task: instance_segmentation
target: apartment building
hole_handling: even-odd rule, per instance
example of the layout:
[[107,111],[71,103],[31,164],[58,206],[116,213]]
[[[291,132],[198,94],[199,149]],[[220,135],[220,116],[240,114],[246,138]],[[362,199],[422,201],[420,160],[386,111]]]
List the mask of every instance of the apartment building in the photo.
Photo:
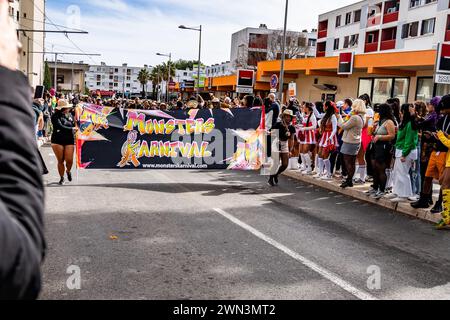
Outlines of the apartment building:
[[206,77],[211,78],[217,77],[230,75],[236,73],[236,71],[233,67],[233,64],[229,61],[225,62],[206,67]]
[[[119,94],[124,94],[128,96],[140,94],[142,90],[142,84],[139,82],[138,77],[139,72],[145,67],[150,73],[153,69],[145,64],[144,67],[132,67],[125,63],[120,66],[109,66],[103,62],[99,65],[91,65],[86,73],[86,88],[90,91],[113,91]],[[152,91],[152,83],[149,81],[146,85],[146,92]]]
[[[281,58],[282,30],[269,29],[265,24],[261,24],[259,28],[246,28],[232,34],[230,62],[234,68],[249,68],[256,67],[258,62],[268,60],[273,60]],[[309,57],[315,55],[316,35],[315,30],[309,32],[305,30],[301,32],[293,31],[288,31],[287,37],[286,56],[288,59]]]
[[[19,68],[28,78],[31,86],[35,87],[43,83],[44,65],[44,54],[36,52],[43,52],[44,50],[45,33],[41,32],[22,31],[18,33],[18,38],[22,45],[23,51],[22,55],[20,57]],[[30,30],[45,30],[45,26],[44,22],[45,18],[45,0],[15,0],[9,3],[9,13],[16,25],[17,29]]]
[[341,8],[337,9],[319,16],[317,49],[316,56],[321,57],[337,56],[341,52],[352,51],[357,54],[370,53],[412,51],[435,49],[438,43],[450,41],[450,19],[449,0],[366,0]]

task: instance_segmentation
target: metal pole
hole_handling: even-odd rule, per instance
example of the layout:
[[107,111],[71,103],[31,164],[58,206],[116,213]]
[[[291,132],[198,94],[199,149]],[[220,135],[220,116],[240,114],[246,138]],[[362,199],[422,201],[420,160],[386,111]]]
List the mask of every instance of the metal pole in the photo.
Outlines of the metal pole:
[[31,53],[30,48],[30,38],[31,37],[27,36],[27,77],[30,84],[31,84],[30,77],[30,51]]
[[74,92],[73,91],[73,86],[74,82],[73,84],[74,76],[74,64],[72,61],[72,68],[71,73],[72,71],[71,82],[71,90],[72,96]]
[[58,91],[57,88],[57,63],[58,63],[57,59],[58,53],[55,53],[55,64],[54,79],[54,85],[56,93]]
[[288,9],[288,0],[286,0],[285,16],[284,25],[283,38],[282,49],[281,66],[280,73],[279,94],[279,99],[281,100],[281,104],[285,100],[283,99],[284,89],[284,76],[285,56],[286,45],[287,29]]
[[200,92],[200,73],[201,55],[201,51],[202,33],[202,25],[200,25],[199,32],[199,49],[198,66],[197,75],[198,79],[197,94],[201,93]]

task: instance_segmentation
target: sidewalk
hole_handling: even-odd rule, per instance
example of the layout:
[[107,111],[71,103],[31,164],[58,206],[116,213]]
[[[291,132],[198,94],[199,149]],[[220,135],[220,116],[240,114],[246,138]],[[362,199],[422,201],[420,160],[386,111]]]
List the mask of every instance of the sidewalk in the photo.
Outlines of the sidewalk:
[[442,218],[440,214],[431,214],[429,210],[420,209],[416,210],[411,207],[409,202],[401,203],[394,203],[386,199],[375,200],[366,195],[364,192],[369,190],[370,186],[370,182],[363,185],[357,185],[353,188],[344,189],[340,188],[341,181],[336,179],[332,181],[326,181],[315,179],[310,176],[302,175],[299,170],[289,170],[284,173],[285,176],[313,185],[354,198],[358,200],[366,202],[380,206],[401,214],[404,214],[419,219],[433,223],[438,223]]

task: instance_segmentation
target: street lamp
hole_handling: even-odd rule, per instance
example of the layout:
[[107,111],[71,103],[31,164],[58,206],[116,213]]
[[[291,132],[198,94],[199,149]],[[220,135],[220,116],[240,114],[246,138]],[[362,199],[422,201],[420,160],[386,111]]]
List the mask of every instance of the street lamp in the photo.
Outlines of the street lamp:
[[285,17],[284,23],[283,38],[282,49],[281,66],[280,73],[279,94],[279,98],[281,101],[281,103],[283,103],[283,99],[284,79],[285,56],[286,47],[287,29],[288,9],[288,0],[286,0]]
[[191,30],[198,31],[199,33],[199,49],[198,64],[197,77],[198,81],[197,92],[198,95],[200,92],[200,73],[201,55],[201,51],[202,33],[202,25],[201,25],[198,27],[187,27],[183,25],[180,25],[179,28],[182,29],[187,30]]
[[167,57],[169,58],[168,67],[168,71],[167,88],[167,103],[171,102],[170,101],[169,94],[169,84],[171,72],[171,66],[170,68],[171,60],[171,53],[168,54],[156,53],[157,56],[162,56]]

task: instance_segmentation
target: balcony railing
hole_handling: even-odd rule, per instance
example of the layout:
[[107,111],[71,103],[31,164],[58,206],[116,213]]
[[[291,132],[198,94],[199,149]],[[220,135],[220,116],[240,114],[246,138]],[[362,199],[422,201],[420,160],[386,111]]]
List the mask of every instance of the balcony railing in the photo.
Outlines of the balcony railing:
[[445,39],[446,43],[448,41],[450,41],[450,30],[447,30],[446,32]]
[[395,49],[396,45],[396,40],[394,39],[390,40],[388,40],[382,41],[380,46],[380,50],[384,51],[385,50],[390,50]]
[[327,37],[327,29],[323,30],[319,30],[318,33],[318,39],[324,38]]
[[383,18],[383,24],[389,23],[392,22],[398,21],[399,16],[399,12],[397,11],[398,12],[389,13],[385,14]]
[[365,53],[378,51],[378,42],[373,42],[375,43],[366,43],[365,46]]
[[325,51],[317,51],[316,56],[317,57],[325,57],[326,53]]
[[377,16],[369,17],[367,23],[367,27],[375,26],[380,24],[381,20],[381,15],[375,15]]

